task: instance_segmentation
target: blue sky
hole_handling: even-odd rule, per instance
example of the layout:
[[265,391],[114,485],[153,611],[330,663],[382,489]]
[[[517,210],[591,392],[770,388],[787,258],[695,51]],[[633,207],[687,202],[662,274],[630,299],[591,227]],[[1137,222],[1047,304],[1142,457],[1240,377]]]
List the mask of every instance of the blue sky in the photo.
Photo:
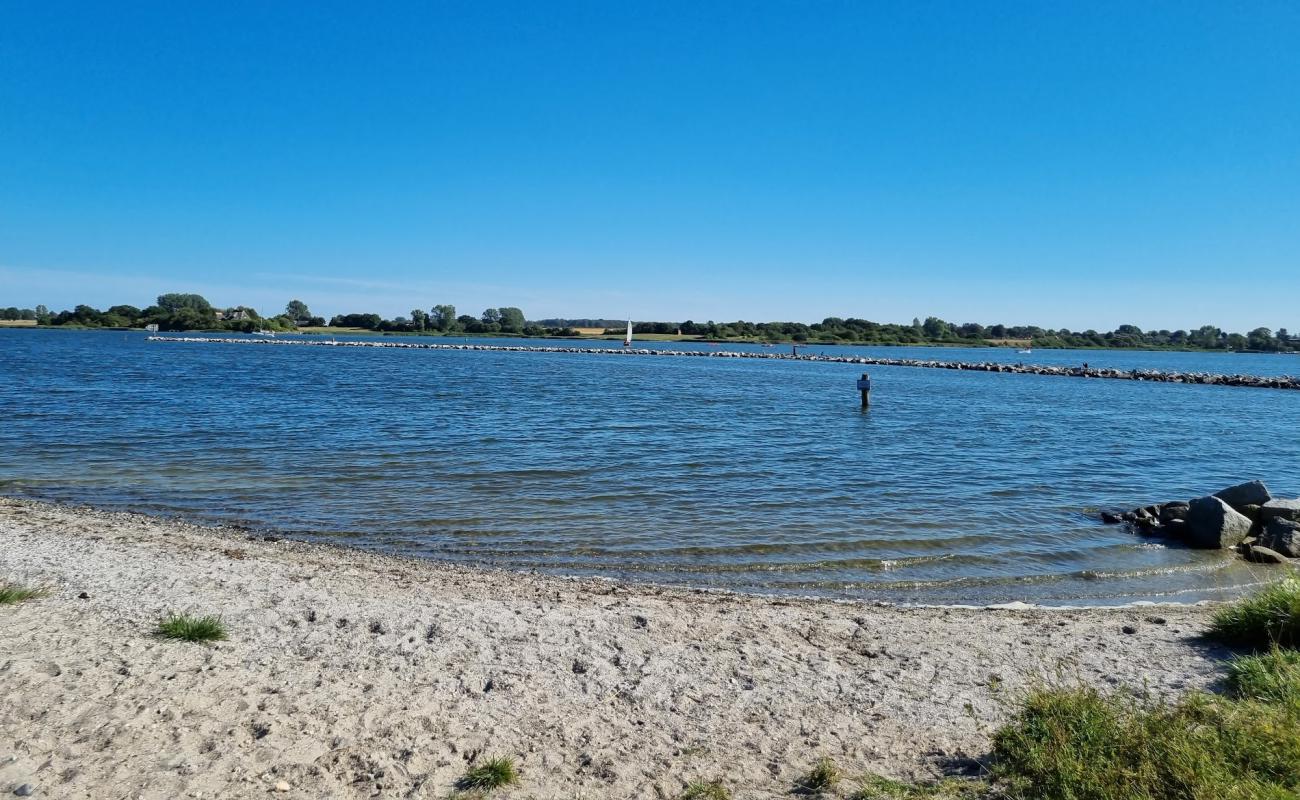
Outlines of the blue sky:
[[820,319],[831,314],[900,322],[931,314],[954,320],[1108,329],[1126,321],[1146,328],[1300,326],[1300,4],[1278,3],[807,2],[775,3],[63,3],[47,0],[0,6],[0,305],[146,304],[161,291],[198,291],[219,305],[252,304],[267,312],[298,296],[320,314],[369,310],[393,316],[447,301],[472,314],[488,306],[519,305],[530,316],[630,316],[639,319]]

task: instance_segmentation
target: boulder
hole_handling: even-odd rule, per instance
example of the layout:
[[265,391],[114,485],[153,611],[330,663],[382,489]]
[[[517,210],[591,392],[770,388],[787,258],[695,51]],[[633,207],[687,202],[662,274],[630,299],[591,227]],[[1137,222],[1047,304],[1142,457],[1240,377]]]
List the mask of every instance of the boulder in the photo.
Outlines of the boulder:
[[1102,511],[1100,515],[1104,524],[1117,524],[1123,521],[1122,512],[1106,511]]
[[1236,511],[1227,503],[1216,495],[1196,499],[1189,503],[1186,540],[1190,546],[1201,548],[1212,548],[1221,549],[1234,547],[1249,535],[1252,525],[1250,520]]
[[1260,481],[1256,480],[1227,488],[1213,495],[1235,509],[1250,505],[1257,505],[1261,506],[1269,502],[1272,498],[1268,488]]
[[1165,504],[1162,508],[1160,514],[1160,521],[1165,524],[1177,520],[1186,520],[1188,513],[1189,504],[1184,501],[1176,501]]
[[1170,538],[1177,538],[1181,539],[1186,537],[1188,528],[1187,520],[1179,519],[1173,519],[1161,526],[1160,531],[1161,535]]
[[1268,548],[1258,545],[1252,545],[1246,555],[1247,559],[1253,562],[1260,563],[1283,564],[1288,563],[1288,559],[1280,554]]
[[1300,558],[1300,522],[1278,518],[1273,518],[1265,527],[1259,539],[1261,544],[1269,549],[1291,558]]
[[1248,504],[1235,509],[1254,523],[1260,522],[1260,514],[1262,506],[1257,504]]
[[1300,521],[1300,499],[1273,499],[1261,507],[1258,521],[1266,526],[1271,519],[1278,518],[1294,521]]

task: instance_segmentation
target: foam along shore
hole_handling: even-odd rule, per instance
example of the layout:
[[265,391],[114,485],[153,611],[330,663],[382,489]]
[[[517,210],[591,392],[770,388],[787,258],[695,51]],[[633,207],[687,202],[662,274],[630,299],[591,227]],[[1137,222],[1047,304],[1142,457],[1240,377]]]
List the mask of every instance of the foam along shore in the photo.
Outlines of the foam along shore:
[[[1205,605],[1086,610],[898,608],[866,603],[783,599],[629,585],[462,567],[266,537],[258,533],[0,498],[0,579],[47,588],[44,598],[0,608],[0,791],[27,784],[43,797],[236,798],[266,795],[344,798],[446,796],[473,761],[490,756],[513,756],[523,775],[508,797],[676,797],[689,780],[725,778],[738,797],[788,797],[794,779],[824,755],[846,769],[912,779],[979,766],[991,730],[1013,710],[1018,692],[1037,682],[1061,680],[1170,696],[1213,683],[1225,654],[1197,640],[1210,614]],[[160,618],[170,613],[221,616],[230,639],[210,645],[171,641],[153,635]]]
[[1119,370],[1115,369],[976,362],[786,353],[770,353],[722,350],[681,350],[634,348],[500,345],[362,341],[348,340],[239,338],[233,337],[150,336],[147,340],[159,342],[262,345],[388,348],[397,349],[557,353],[622,356],[707,357],[853,364],[865,366],[893,366],[1065,377],[1125,380],[1241,387],[1300,390],[1300,377],[1182,372],[1155,370]]

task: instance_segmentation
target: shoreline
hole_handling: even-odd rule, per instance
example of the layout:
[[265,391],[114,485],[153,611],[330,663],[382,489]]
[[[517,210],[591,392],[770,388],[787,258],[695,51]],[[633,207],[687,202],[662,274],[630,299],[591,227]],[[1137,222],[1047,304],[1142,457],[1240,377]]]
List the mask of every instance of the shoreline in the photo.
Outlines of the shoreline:
[[[738,797],[788,797],[793,780],[823,754],[850,770],[912,779],[979,769],[992,729],[1008,715],[1019,692],[1046,681],[1076,682],[1167,697],[1217,683],[1227,651],[1200,640],[1210,605],[1151,605],[1097,608],[978,608],[889,606],[867,601],[784,598],[548,576],[409,558],[152,517],[0,497],[0,578],[48,587],[48,597],[1,609],[0,737],[17,759],[0,763],[0,787],[32,782],[41,796],[56,797],[445,797],[474,756],[511,755],[519,762],[524,780],[507,797],[675,797],[688,781],[730,777]],[[231,639],[211,646],[154,639],[151,627],[168,612],[222,615]]]

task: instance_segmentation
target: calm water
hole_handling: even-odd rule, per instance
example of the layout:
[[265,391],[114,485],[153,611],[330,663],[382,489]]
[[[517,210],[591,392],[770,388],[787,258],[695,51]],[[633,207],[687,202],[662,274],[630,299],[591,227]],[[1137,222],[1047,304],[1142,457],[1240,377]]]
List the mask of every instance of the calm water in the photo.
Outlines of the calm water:
[[[872,410],[861,413],[853,383],[860,370],[850,365],[581,355],[157,344],[136,333],[0,330],[0,493],[246,524],[410,554],[559,573],[614,576],[718,588],[931,603],[1188,601],[1215,596],[1270,574],[1222,554],[1163,547],[1090,518],[1093,509],[1200,495],[1245,478],[1263,477],[1277,494],[1300,495],[1300,392],[876,367]],[[825,348],[828,352],[1268,374],[1300,372],[1300,356],[1057,351]]]

